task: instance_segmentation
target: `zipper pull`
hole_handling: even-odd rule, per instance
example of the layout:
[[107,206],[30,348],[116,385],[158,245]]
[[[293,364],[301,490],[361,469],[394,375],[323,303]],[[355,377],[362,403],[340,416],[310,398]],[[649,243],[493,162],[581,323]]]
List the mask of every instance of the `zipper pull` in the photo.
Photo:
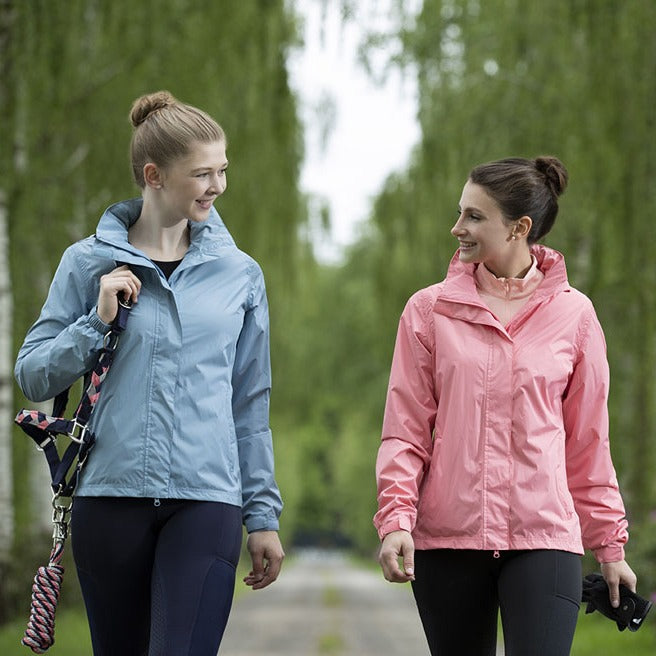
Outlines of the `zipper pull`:
[[159,507],[161,504],[161,502],[159,498],[155,498],[154,501],[154,505],[155,507]]
[[500,558],[500,552],[497,550],[495,550],[493,554],[493,557],[496,559]]

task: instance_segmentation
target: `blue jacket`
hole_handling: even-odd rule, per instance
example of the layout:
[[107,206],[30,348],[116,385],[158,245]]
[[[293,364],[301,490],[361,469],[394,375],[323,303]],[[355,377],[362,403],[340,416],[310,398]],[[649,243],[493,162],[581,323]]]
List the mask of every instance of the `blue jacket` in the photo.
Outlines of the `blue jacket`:
[[168,281],[156,265],[127,241],[127,228],[139,217],[141,199],[114,204],[102,216],[95,235],[75,243],[65,251],[38,320],[29,331],[18,355],[14,374],[26,397],[38,402],[52,398],[92,368],[108,328],[96,312],[100,276],[125,263],[143,283],[138,301],[133,308],[90,424],[98,440],[85,467],[76,494],[83,496],[119,496],[208,500],[241,506],[247,531],[277,529],[282,503],[274,477],[272,439],[268,421],[270,378],[268,307],[262,271],[255,261],[238,249],[214,208],[204,223],[191,223],[191,245],[185,257]]

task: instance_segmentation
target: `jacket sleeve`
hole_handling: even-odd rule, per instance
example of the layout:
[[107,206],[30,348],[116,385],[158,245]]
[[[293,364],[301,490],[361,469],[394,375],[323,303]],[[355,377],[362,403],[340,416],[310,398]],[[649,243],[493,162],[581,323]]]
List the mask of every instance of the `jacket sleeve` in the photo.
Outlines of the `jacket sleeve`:
[[263,277],[260,269],[256,266],[256,276],[237,346],[232,378],[233,386],[232,408],[236,431],[242,484],[242,510],[244,523],[248,532],[263,530],[278,530],[282,503],[280,493],[274,477],[274,461],[271,431],[269,427],[269,400],[271,383],[268,306]]
[[433,363],[434,338],[430,324],[428,308],[422,306],[421,291],[409,300],[399,322],[388,388],[382,431],[382,441],[377,455],[376,472],[378,499],[378,510],[374,517],[374,524],[381,540],[387,534],[396,530],[412,531],[416,525],[417,503],[421,481],[430,461],[432,450],[432,438],[437,408],[437,401],[434,388]]
[[49,399],[71,386],[77,379],[92,368],[103,343],[104,336],[111,328],[97,316],[96,307],[99,283],[90,274],[86,266],[84,257],[80,256],[80,247],[77,243],[66,250],[54,276],[47,298],[38,319],[29,330],[19,351],[15,368],[15,375],[20,388],[28,399],[39,402]]
[[609,425],[607,404],[609,387],[609,370],[606,355],[606,346],[603,332],[591,305],[579,348],[579,357],[574,368],[563,403],[564,422],[566,433],[566,457],[568,484],[581,525],[584,547],[593,550],[598,562],[614,562],[624,559],[624,544],[628,541],[627,521],[615,471],[611,459],[608,434]]

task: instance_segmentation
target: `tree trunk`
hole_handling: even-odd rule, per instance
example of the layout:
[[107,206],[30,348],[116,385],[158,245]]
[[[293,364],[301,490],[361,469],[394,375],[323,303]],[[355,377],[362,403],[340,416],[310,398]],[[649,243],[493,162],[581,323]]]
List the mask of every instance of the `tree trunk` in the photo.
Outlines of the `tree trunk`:
[[12,483],[12,400],[13,394],[11,344],[12,302],[10,281],[6,206],[4,192],[0,189],[0,565],[5,561],[13,543],[14,523]]

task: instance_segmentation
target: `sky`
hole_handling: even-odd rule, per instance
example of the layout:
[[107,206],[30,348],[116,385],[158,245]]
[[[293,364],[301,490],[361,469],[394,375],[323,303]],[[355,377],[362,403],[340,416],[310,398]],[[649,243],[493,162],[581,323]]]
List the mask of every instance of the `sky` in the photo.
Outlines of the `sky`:
[[[358,0],[355,19],[342,21],[339,0],[294,0],[293,5],[304,20],[303,34],[305,45],[294,52],[289,62],[291,84],[300,99],[300,111],[305,130],[305,159],[300,178],[301,189],[315,199],[322,199],[330,207],[331,227],[328,233],[320,229],[318,219],[311,222],[310,234],[318,259],[325,262],[340,262],[345,247],[357,239],[359,226],[369,217],[372,199],[381,191],[385,180],[392,171],[405,169],[412,148],[419,140],[416,85],[412,75],[401,76],[398,71],[391,72],[383,85],[377,85],[357,59],[357,50],[367,29],[383,29],[390,24],[389,0]],[[379,70],[388,53],[382,53],[373,64]]]

